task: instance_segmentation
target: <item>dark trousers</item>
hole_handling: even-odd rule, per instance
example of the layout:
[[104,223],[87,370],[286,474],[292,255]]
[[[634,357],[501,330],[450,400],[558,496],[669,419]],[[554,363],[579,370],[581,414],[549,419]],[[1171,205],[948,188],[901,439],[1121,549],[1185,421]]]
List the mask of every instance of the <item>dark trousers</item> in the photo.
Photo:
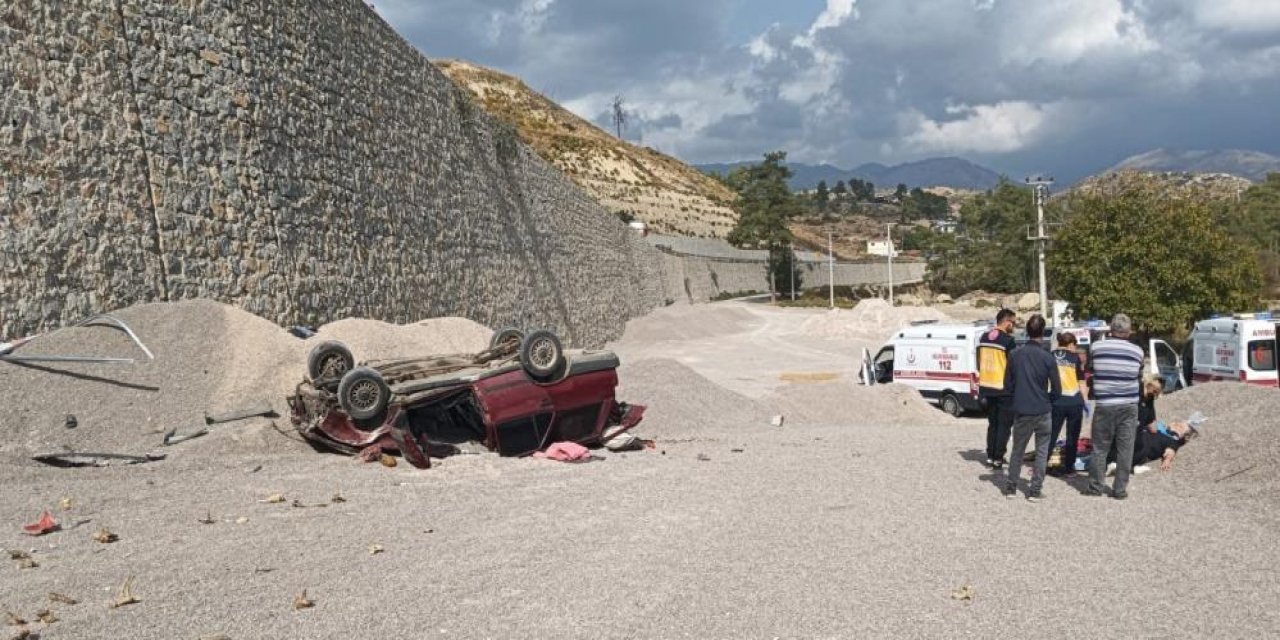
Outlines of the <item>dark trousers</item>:
[[1050,448],[1057,442],[1065,422],[1066,430],[1066,440],[1062,451],[1061,466],[1068,471],[1074,471],[1083,418],[1083,405],[1067,406],[1054,405],[1052,411],[1052,430],[1050,442]]
[[1138,426],[1137,411],[1137,403],[1124,405],[1096,406],[1092,427],[1093,449],[1089,466],[1090,488],[1096,492],[1102,492],[1105,488],[1105,476],[1108,457],[1114,447],[1116,466],[1113,493],[1125,495],[1131,471],[1134,448],[1134,440]]
[[1009,460],[1006,486],[1011,492],[1016,490],[1025,452],[1030,441],[1034,438],[1035,450],[1032,477],[1029,484],[1028,495],[1039,495],[1043,486],[1050,447],[1050,413],[1041,415],[1017,416],[1013,423],[1013,449]]
[[1005,457],[1011,433],[1013,418],[1011,403],[1013,398],[1009,396],[990,396],[986,399],[988,414],[988,421],[986,455],[989,460],[1000,460]]

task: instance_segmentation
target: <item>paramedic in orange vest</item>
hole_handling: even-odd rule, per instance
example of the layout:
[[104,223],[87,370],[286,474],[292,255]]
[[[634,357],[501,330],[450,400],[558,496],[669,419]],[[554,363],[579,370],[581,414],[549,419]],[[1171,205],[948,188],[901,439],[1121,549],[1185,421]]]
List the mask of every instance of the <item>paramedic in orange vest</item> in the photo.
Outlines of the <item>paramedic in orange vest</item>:
[[1066,430],[1066,438],[1061,457],[1061,464],[1050,471],[1051,475],[1074,477],[1077,451],[1087,397],[1087,387],[1082,383],[1084,378],[1084,368],[1077,350],[1077,338],[1070,333],[1060,333],[1057,337],[1058,347],[1052,353],[1056,361],[1062,390],[1061,395],[1053,404],[1052,413],[1052,431],[1050,443],[1051,448],[1056,443],[1065,422]]
[[1005,387],[1005,377],[1009,353],[1015,348],[1015,341],[1011,335],[1016,321],[1016,313],[1006,308],[997,312],[995,328],[980,337],[977,353],[979,372],[979,397],[985,401],[988,412],[988,423],[986,449],[986,462],[992,469],[1001,469],[1005,463],[1004,459],[1009,440],[1013,418],[1011,403],[1011,390]]

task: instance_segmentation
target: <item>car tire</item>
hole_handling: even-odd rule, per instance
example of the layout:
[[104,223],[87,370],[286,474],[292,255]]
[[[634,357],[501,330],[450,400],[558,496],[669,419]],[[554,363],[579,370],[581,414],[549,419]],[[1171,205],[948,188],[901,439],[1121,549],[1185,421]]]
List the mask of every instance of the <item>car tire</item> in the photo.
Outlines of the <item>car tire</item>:
[[309,353],[307,362],[308,374],[313,381],[324,380],[338,380],[354,367],[354,359],[349,349],[342,342],[332,341],[325,341],[313,348]]
[[940,398],[939,407],[945,412],[954,417],[960,417],[963,413],[963,408],[958,398],[953,393],[946,393]]
[[520,358],[521,364],[527,374],[532,378],[541,382],[549,381],[559,376],[565,366],[566,361],[562,345],[559,339],[553,332],[545,330],[537,330],[524,337],[520,349]]
[[505,343],[513,343],[513,351],[519,348],[525,337],[524,332],[514,327],[504,327],[493,332],[489,345],[490,351]]
[[382,415],[390,401],[390,390],[380,373],[368,367],[357,367],[344,374],[339,384],[337,394],[340,407],[354,420],[371,420]]

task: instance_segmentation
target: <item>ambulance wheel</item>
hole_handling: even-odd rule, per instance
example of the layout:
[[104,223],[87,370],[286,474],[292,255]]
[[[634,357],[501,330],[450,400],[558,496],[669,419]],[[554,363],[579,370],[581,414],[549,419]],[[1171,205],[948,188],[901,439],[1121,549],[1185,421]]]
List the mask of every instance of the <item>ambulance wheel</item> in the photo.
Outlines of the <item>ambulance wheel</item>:
[[954,417],[960,417],[964,411],[959,400],[954,394],[946,393],[940,398],[939,406],[943,411]]

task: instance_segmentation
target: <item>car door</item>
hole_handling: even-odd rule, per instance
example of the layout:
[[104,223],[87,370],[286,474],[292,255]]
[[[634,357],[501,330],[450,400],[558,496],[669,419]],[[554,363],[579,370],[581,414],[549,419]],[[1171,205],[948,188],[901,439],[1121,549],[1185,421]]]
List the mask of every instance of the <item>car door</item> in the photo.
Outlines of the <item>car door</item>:
[[1159,376],[1163,383],[1164,391],[1169,392],[1187,387],[1180,356],[1177,351],[1164,340],[1152,339],[1149,341],[1148,360],[1149,371]]

